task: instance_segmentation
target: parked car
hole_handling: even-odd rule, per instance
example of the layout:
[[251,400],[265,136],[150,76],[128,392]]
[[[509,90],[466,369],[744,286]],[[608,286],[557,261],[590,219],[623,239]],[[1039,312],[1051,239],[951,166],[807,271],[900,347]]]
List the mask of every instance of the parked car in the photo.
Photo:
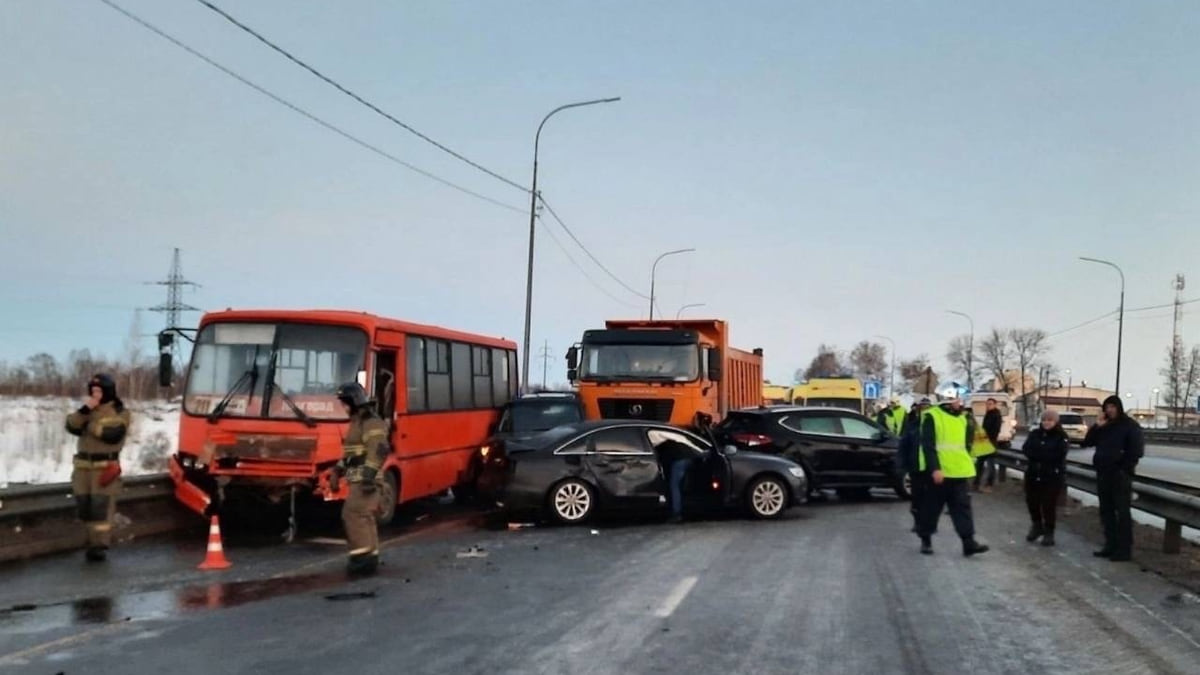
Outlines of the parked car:
[[805,469],[810,490],[833,489],[842,498],[863,498],[874,488],[890,488],[904,500],[910,497],[907,478],[897,470],[898,439],[870,418],[852,411],[825,407],[774,406],[732,411],[714,430],[717,440],[757,452],[782,456],[797,462]]
[[524,441],[499,442],[489,453],[479,484],[509,514],[547,514],[564,525],[582,523],[601,511],[633,511],[666,514],[669,509],[665,475],[659,453],[674,443],[673,452],[693,453],[697,462],[687,474],[683,488],[685,513],[742,508],[755,518],[778,518],[786,509],[803,501],[807,493],[805,470],[792,461],[755,452],[743,452],[735,447],[719,448],[695,432],[656,422],[631,420],[600,420],[561,426]]
[[1085,422],[1081,414],[1073,412],[1062,412],[1059,414],[1060,422],[1070,441],[1075,443],[1082,444],[1088,430],[1088,426]]

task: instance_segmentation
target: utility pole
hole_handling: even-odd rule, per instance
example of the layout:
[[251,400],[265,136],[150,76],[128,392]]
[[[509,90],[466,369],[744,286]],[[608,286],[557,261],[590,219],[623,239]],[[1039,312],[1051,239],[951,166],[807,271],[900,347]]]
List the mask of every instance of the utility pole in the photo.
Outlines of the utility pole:
[[1183,342],[1179,326],[1182,314],[1182,292],[1185,286],[1185,279],[1183,274],[1177,274],[1174,281],[1174,288],[1176,292],[1174,304],[1173,331],[1170,372],[1172,380],[1171,384],[1176,400],[1175,425],[1180,426],[1182,410],[1187,401],[1180,401],[1181,395],[1179,391],[1181,382],[1181,375],[1183,351]]
[[547,385],[547,380],[548,364],[551,357],[551,352],[549,346],[548,341],[545,341],[543,348],[539,353],[538,356],[542,358],[543,362],[543,368],[542,389],[546,391]]

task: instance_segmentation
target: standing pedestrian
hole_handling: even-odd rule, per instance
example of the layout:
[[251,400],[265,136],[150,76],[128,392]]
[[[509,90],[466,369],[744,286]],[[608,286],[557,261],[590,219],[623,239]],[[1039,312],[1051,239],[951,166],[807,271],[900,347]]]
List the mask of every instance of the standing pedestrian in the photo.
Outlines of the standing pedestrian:
[[929,472],[920,470],[918,456],[920,441],[920,431],[922,414],[930,407],[929,398],[923,398],[918,402],[913,404],[905,419],[897,453],[898,468],[902,476],[907,474],[909,478],[910,496],[910,512],[913,518],[912,532],[919,533],[920,507],[925,496],[930,479]]
[[131,415],[117,394],[115,379],[106,374],[97,374],[86,384],[89,396],[78,410],[69,414],[66,419],[66,430],[78,438],[71,481],[73,494],[79,517],[86,529],[86,545],[85,558],[90,562],[105,561],[111,542],[111,532],[117,497],[121,490],[120,456],[131,421]]
[[1024,485],[1026,501],[1031,517],[1031,527],[1025,541],[1032,542],[1041,537],[1043,546],[1055,546],[1054,535],[1056,520],[1057,501],[1065,479],[1065,465],[1070,443],[1068,436],[1061,425],[1058,412],[1049,409],[1042,414],[1040,425],[1031,431],[1022,448],[1028,462],[1024,477]]
[[1140,425],[1126,414],[1120,397],[1113,395],[1104,400],[1102,415],[1089,430],[1083,443],[1083,447],[1094,447],[1093,464],[1096,471],[1100,516],[1104,528],[1105,544],[1094,555],[1118,562],[1131,560],[1133,539],[1131,513],[1132,483],[1137,464],[1144,453],[1144,438]]
[[[984,433],[976,435],[976,441],[971,452],[976,459],[976,474],[973,487],[976,491],[991,492],[997,474],[996,457],[996,449],[999,443],[998,438],[1003,426],[1003,418],[998,408],[998,403],[996,399],[990,397],[986,402],[986,411],[981,425]],[[986,469],[986,481],[981,489],[981,481],[984,477]]]
[[[390,452],[388,426],[376,413],[363,387],[355,381],[339,387],[337,394],[350,419],[350,424],[343,442],[343,457],[335,468],[332,478],[335,484],[343,475],[349,484],[349,493],[341,510],[348,548],[348,571],[352,574],[370,574],[376,571],[380,558],[377,515],[380,510],[379,472]],[[392,500],[397,495],[386,495]]]
[[903,408],[901,399],[898,397],[891,397],[888,407],[880,411],[876,417],[876,422],[887,430],[892,435],[898,437],[903,433],[903,428],[906,417],[906,412]]
[[919,460],[920,471],[930,471],[931,482],[923,502],[919,535],[921,539],[921,553],[931,555],[933,551],[931,539],[943,510],[948,507],[955,530],[962,542],[963,555],[968,557],[988,551],[989,547],[976,542],[971,504],[969,480],[975,476],[975,467],[969,452],[974,434],[973,415],[962,406],[967,389],[958,383],[950,383],[938,389],[939,405],[929,409],[922,415]]

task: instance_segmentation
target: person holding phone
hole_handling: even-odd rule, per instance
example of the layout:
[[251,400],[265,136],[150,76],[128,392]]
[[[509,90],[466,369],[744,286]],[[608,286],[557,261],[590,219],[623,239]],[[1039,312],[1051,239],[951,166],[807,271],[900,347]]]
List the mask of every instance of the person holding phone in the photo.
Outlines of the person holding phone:
[[78,438],[71,481],[72,491],[80,519],[85,525],[87,536],[85,558],[90,562],[105,561],[111,542],[112,519],[115,514],[116,499],[121,490],[119,457],[131,422],[131,415],[117,395],[115,380],[108,374],[96,374],[87,384],[88,398],[79,409],[66,416],[66,431]]
[[1133,542],[1131,513],[1132,483],[1138,461],[1144,454],[1144,438],[1140,425],[1126,414],[1120,396],[1113,395],[1104,400],[1101,415],[1085,436],[1083,447],[1095,447],[1093,462],[1097,478],[1097,493],[1105,540],[1103,548],[1094,552],[1095,556],[1117,562],[1130,561]]

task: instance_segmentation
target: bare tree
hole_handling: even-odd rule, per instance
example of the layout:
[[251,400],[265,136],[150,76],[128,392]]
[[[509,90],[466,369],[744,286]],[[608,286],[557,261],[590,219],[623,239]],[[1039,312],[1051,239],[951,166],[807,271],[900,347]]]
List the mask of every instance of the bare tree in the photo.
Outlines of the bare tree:
[[913,393],[920,394],[924,396],[931,396],[935,393],[939,380],[938,376],[932,368],[927,366],[914,380],[912,386]]
[[923,354],[913,358],[901,361],[897,366],[900,382],[897,387],[899,393],[907,393],[914,392],[918,384],[922,377],[930,367],[928,356]]
[[1011,389],[1007,380],[1006,373],[1012,361],[1012,346],[1010,342],[1009,332],[998,329],[993,327],[990,332],[978,345],[978,354],[984,370],[992,374],[999,390],[1007,392]]
[[1173,411],[1173,424],[1181,427],[1183,417],[1194,391],[1200,389],[1200,363],[1196,362],[1200,354],[1200,347],[1193,347],[1190,352],[1186,352],[1181,340],[1175,340],[1167,355],[1166,364],[1159,372],[1164,378],[1163,400]]
[[970,336],[965,334],[956,337],[951,340],[947,348],[946,357],[951,369],[949,374],[960,377],[965,381],[974,381],[980,373],[980,365],[977,359],[972,358],[972,342]]
[[1047,333],[1041,329],[1031,328],[1016,329],[1009,330],[1009,338],[1018,365],[1019,375],[1019,386],[1025,420],[1030,419],[1029,414],[1026,380],[1026,374],[1042,361],[1049,351],[1050,347]]
[[818,353],[804,372],[804,379],[810,379],[824,377],[837,377],[845,372],[840,355],[834,345],[821,344],[818,349]]
[[854,347],[849,356],[849,362],[856,376],[863,379],[873,376],[880,376],[888,371],[887,349],[881,344],[866,341],[862,341]]

